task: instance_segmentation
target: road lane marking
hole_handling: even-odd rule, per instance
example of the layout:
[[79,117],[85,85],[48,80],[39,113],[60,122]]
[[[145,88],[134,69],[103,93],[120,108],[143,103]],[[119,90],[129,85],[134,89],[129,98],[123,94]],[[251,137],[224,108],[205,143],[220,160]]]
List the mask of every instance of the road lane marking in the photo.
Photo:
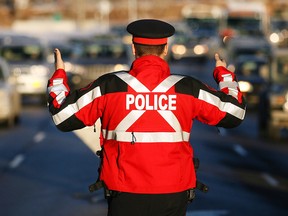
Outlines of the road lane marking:
[[14,169],[16,168],[24,161],[25,157],[23,154],[18,154],[18,156],[17,154],[9,164],[9,168]]
[[186,216],[220,216],[227,215],[230,213],[226,210],[200,210],[196,211],[191,211],[186,213]]
[[267,173],[262,173],[261,175],[267,183],[274,187],[277,187],[279,184],[279,182],[269,174]]
[[38,132],[34,137],[33,139],[35,143],[38,143],[42,141],[46,136],[47,135],[43,132]]
[[241,145],[237,144],[236,143],[233,147],[234,151],[243,157],[247,156],[248,154],[247,150],[244,149]]

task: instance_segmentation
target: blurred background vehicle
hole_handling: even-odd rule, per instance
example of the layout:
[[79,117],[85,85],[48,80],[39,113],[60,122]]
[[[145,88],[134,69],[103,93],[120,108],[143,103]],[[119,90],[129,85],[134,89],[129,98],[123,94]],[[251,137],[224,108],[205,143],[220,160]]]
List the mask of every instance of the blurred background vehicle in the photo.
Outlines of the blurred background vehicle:
[[272,46],[266,39],[262,37],[252,36],[240,36],[232,38],[226,45],[225,48],[225,53],[224,55],[226,60],[229,64],[229,68],[236,73],[239,81],[240,81],[239,86],[241,91],[243,91],[246,97],[248,108],[254,109],[258,107],[260,93],[265,86],[269,83],[270,77],[270,67],[272,59],[274,55],[274,51]]
[[80,86],[86,85],[100,76],[106,73],[124,70],[129,70],[132,61],[130,51],[128,46],[122,42],[122,38],[108,33],[107,34],[95,35],[85,39],[81,40],[76,40],[70,37],[69,41],[74,48],[77,49],[76,58],[71,61],[70,73],[73,74],[72,81],[77,79],[77,82],[74,82],[75,87]]
[[17,87],[18,92],[23,96],[39,96],[44,102],[46,99],[46,93],[47,81],[51,73],[47,60],[48,55],[46,47],[42,43],[40,39],[32,37],[26,35],[14,34],[12,35],[0,34],[0,56],[6,60],[9,64],[11,68],[10,76],[14,77],[16,79]]
[[245,55],[240,55],[235,61],[235,73],[237,76],[239,82],[239,86],[240,90],[244,93],[247,104],[248,109],[254,109],[258,108],[259,102],[260,93],[265,86],[268,85],[270,76],[269,73],[269,59],[263,56]]
[[200,41],[191,31],[187,30],[184,32],[179,33],[181,32],[176,33],[173,37],[173,40],[171,44],[171,52],[170,50],[169,60],[174,61],[180,60],[183,59],[187,59],[188,61],[192,58],[203,60],[207,60],[208,56],[208,47],[206,43]]
[[183,26],[180,28],[176,28],[176,34],[173,36],[171,55],[172,60],[178,60],[184,58],[193,58],[197,57],[199,59],[205,60],[212,57],[221,44],[221,39],[219,36],[219,30],[222,24],[223,18],[223,9],[215,5],[207,4],[186,4],[181,11]]
[[11,127],[18,123],[21,111],[21,97],[16,88],[16,86],[14,82],[13,84],[13,80],[9,75],[10,71],[9,66],[5,60],[1,58],[0,59],[0,123],[1,123],[9,127]]
[[223,27],[225,31],[229,30],[233,32],[234,35],[256,35],[260,36],[261,35],[264,37],[267,32],[269,23],[268,12],[264,2],[258,1],[227,1],[226,8],[224,25]]
[[272,63],[271,74],[271,82],[266,87],[263,91],[261,95],[261,99],[259,109],[259,127],[261,131],[261,134],[267,137],[279,139],[283,136],[288,136],[288,53],[288,49],[278,49],[276,53]]

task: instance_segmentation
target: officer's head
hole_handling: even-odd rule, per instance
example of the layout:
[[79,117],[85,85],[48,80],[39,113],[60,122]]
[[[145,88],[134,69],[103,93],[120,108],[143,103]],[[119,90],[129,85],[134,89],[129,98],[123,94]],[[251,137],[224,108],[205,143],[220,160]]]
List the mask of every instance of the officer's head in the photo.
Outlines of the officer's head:
[[133,54],[137,57],[140,57],[146,55],[156,55],[164,58],[168,51],[168,47],[167,43],[168,41],[168,37],[172,36],[176,32],[173,26],[165,22],[159,20],[151,19],[141,19],[143,20],[138,20],[131,23],[127,26],[127,31],[133,36],[132,39],[133,44],[132,45]]

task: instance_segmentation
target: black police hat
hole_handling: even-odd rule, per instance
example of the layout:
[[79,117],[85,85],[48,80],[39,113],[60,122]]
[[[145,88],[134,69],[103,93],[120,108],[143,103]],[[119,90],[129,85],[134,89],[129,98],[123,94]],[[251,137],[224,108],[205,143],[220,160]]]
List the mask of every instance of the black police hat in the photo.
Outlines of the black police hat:
[[167,38],[171,36],[175,33],[175,28],[171,25],[167,23],[160,20],[152,19],[140,19],[142,20],[138,20],[131,23],[127,26],[127,31],[131,34],[133,35],[133,43],[143,44],[150,45],[157,45],[166,44],[167,42]]

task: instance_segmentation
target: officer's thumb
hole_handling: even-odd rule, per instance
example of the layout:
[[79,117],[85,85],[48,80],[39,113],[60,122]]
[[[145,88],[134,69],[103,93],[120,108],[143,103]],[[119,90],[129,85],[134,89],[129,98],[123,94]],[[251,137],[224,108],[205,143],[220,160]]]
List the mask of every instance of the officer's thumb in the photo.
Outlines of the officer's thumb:
[[226,67],[227,65],[225,61],[226,60],[221,59],[218,53],[215,53],[215,55],[216,67],[221,66]]
[[64,69],[65,71],[65,66],[63,61],[62,58],[60,50],[57,48],[55,48],[54,53],[55,69],[56,70],[60,69]]

